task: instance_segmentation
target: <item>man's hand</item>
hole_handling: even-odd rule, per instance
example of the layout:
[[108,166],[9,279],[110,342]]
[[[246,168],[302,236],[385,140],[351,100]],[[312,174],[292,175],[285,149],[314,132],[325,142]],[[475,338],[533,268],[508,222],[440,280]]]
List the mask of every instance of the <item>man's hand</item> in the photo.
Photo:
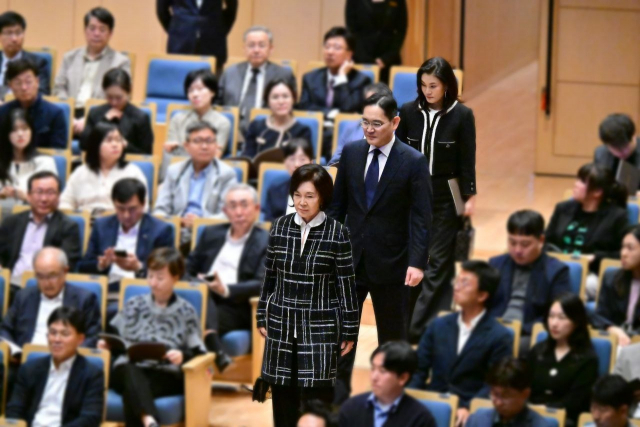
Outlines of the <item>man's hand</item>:
[[180,350],[172,349],[167,352],[165,356],[165,359],[169,360],[172,364],[178,366],[182,364],[183,358],[183,354]]
[[226,298],[228,295],[228,287],[223,283],[221,281],[217,275],[215,275],[215,277],[213,281],[207,283],[208,286],[211,291],[221,296]]
[[619,327],[615,326],[611,326],[606,330],[611,334],[615,334],[618,338],[618,345],[622,347],[629,345],[631,341],[630,337]]
[[103,255],[104,256],[98,256],[98,267],[97,265],[98,270],[102,271],[106,269],[111,266],[111,265],[115,260],[115,252],[113,247],[111,247],[106,249]]
[[382,68],[386,67],[385,66],[384,62],[379,58],[376,58],[375,62],[378,67],[382,69]]
[[164,149],[167,153],[171,153],[179,144],[178,142],[170,141],[166,141],[164,145]]
[[108,343],[103,339],[99,339],[97,343],[97,348],[103,350],[110,350],[110,347]]
[[405,280],[405,285],[413,287],[417,286],[422,280],[424,276],[424,271],[420,269],[413,267],[408,267]]
[[353,349],[354,345],[354,341],[343,341],[341,344],[341,356],[345,356],[347,354]]
[[266,328],[262,327],[259,327],[258,330],[260,334],[263,338],[266,338],[267,336],[267,332]]
[[470,414],[468,409],[464,408],[459,408],[456,412],[456,419],[455,426],[458,427],[462,427],[465,425],[468,418]]
[[123,114],[123,111],[116,108],[110,108],[105,115],[105,118],[110,121],[114,119],[114,118],[121,119]]
[[83,131],[85,126],[85,122],[84,118],[79,118],[81,119],[74,119],[73,122],[73,133],[75,134],[79,134]]
[[469,217],[474,215],[475,211],[476,200],[476,196],[474,195],[473,195],[466,201],[465,206],[464,214],[462,215]]
[[119,257],[115,256],[114,262],[123,270],[136,272],[142,269],[142,263],[140,262],[135,254],[129,254],[125,257]]
[[347,76],[349,72],[350,72],[354,65],[354,64],[353,60],[347,60],[343,62],[338,71],[338,75],[343,76]]
[[199,218],[198,216],[192,213],[187,214],[181,218],[181,223],[182,227],[191,228],[193,227],[193,223],[195,219]]

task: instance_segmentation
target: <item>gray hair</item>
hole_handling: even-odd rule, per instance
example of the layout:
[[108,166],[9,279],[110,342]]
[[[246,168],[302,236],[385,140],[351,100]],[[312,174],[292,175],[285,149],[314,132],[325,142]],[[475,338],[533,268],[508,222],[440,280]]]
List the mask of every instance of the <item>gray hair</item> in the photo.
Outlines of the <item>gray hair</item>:
[[231,185],[228,189],[225,194],[224,201],[225,206],[226,204],[226,199],[229,194],[235,191],[248,191],[252,197],[254,201],[257,205],[259,202],[258,198],[258,194],[255,188],[245,183],[236,183]]
[[243,42],[245,42],[247,37],[249,33],[256,32],[263,32],[267,34],[270,43],[272,44],[273,42],[273,34],[270,29],[265,26],[257,25],[256,25],[249,28],[244,32],[243,37]]
[[32,259],[32,265],[35,267],[36,262],[39,256],[44,252],[55,252],[58,258],[58,261],[62,269],[66,269],[69,265],[68,258],[65,252],[58,248],[49,246],[50,247],[44,247],[35,252]]

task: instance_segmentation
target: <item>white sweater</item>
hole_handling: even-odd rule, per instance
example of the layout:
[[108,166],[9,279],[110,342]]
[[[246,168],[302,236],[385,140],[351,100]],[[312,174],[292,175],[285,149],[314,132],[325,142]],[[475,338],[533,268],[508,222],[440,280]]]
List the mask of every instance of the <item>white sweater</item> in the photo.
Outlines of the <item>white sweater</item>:
[[[50,156],[44,155],[39,155],[26,162],[19,163],[12,161],[10,168],[10,183],[6,182],[6,186],[15,186],[27,194],[28,188],[28,180],[35,173],[43,171],[50,171],[57,175],[58,175],[54,159]],[[1,182],[0,184],[0,189],[4,187]]]

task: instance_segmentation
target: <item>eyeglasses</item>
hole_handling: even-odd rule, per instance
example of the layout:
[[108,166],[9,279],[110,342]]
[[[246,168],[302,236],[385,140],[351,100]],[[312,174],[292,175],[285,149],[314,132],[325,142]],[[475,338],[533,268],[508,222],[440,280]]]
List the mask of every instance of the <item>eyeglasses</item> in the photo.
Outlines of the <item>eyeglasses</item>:
[[24,35],[24,31],[22,30],[16,30],[12,31],[2,31],[1,34],[4,37],[20,37]]
[[52,197],[58,195],[58,191],[54,190],[35,190],[31,192],[31,194],[39,197],[46,196]]
[[54,273],[45,275],[43,274],[36,273],[35,276],[37,280],[38,281],[47,282],[55,280],[59,278],[64,274],[62,273]]
[[195,138],[188,141],[188,142],[195,145],[212,145],[217,143],[217,140],[213,138]]
[[344,51],[346,49],[344,45],[328,43],[324,45],[324,49],[327,50],[332,50],[338,52]]
[[374,130],[378,130],[380,129],[389,122],[384,122],[375,121],[370,123],[369,121],[365,120],[361,120],[360,124],[363,129],[366,130],[370,128],[370,127],[374,129]]
[[15,78],[9,82],[10,86],[24,87],[28,88],[33,86],[36,82],[36,79],[32,77],[28,77],[23,79]]
[[51,329],[49,329],[48,333],[49,337],[54,338],[59,337],[64,338],[68,338],[72,335],[70,331],[66,330],[59,331]]

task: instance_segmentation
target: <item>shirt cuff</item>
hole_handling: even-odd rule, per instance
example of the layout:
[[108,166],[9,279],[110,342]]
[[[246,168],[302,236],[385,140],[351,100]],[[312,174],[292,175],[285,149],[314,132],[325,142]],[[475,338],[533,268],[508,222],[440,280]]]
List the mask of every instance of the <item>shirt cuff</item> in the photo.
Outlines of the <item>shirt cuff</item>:
[[225,291],[223,295],[222,294],[223,298],[229,298],[230,294],[229,286],[227,285],[223,285],[225,289]]
[[339,75],[333,79],[333,86],[334,88],[339,85],[348,83],[348,79],[346,75]]

